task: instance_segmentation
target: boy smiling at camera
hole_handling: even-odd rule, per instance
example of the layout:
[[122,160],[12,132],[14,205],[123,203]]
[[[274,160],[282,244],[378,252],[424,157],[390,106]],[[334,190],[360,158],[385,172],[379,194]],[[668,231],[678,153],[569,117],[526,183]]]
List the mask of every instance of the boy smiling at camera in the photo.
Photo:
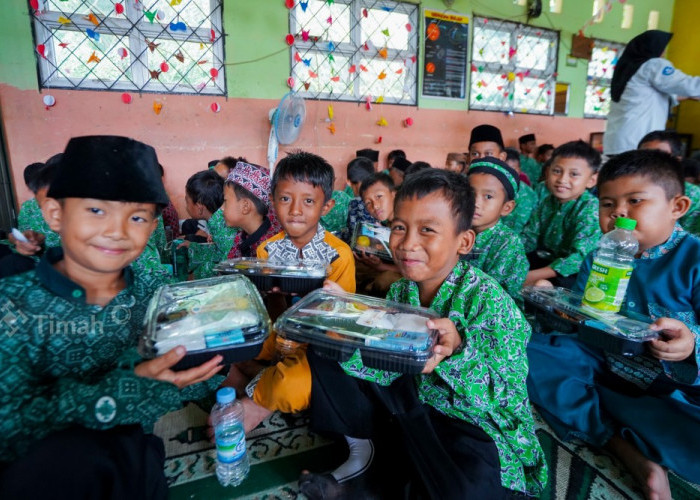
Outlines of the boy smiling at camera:
[[566,143],[558,147],[553,153],[551,165],[547,170],[545,182],[549,193],[538,205],[521,235],[531,268],[527,275],[525,285],[531,285],[540,280],[548,280],[555,285],[571,288],[585,256],[596,247],[601,234],[597,221],[598,213],[598,204],[596,198],[587,190],[595,185],[601,158],[599,153],[581,140]]
[[[684,195],[682,174],[679,162],[667,154],[656,151],[630,151],[613,157],[601,170],[598,182],[600,201],[600,226],[605,233],[613,231],[616,218],[625,217],[638,221],[633,234],[640,244],[621,311],[647,315],[655,320],[651,328],[659,332],[659,338],[648,342],[646,353],[629,357],[609,353],[581,343],[572,335],[534,335],[528,350],[531,370],[528,386],[532,402],[541,408],[543,416],[563,439],[577,437],[596,447],[606,447],[620,458],[640,484],[647,498],[671,499],[667,468],[691,482],[699,484],[700,416],[700,275],[700,240],[683,229],[678,221],[688,210],[691,201]],[[582,294],[592,266],[593,254],[589,254],[581,268],[574,290]]]
[[[308,351],[312,375],[312,428],[381,443],[395,435],[396,441],[405,445],[391,451],[391,468],[398,473],[382,479],[391,483],[393,493],[403,486],[395,481],[411,479],[417,492],[431,498],[504,498],[516,491],[537,496],[546,482],[547,472],[543,454],[536,437],[525,385],[527,366],[525,350],[531,329],[512,300],[493,279],[460,258],[471,250],[475,237],[471,224],[474,207],[474,193],[464,175],[432,168],[409,176],[396,195],[390,247],[403,278],[392,286],[386,299],[416,306],[429,307],[441,317],[426,324],[439,332],[439,341],[422,374],[416,377],[364,367],[357,351],[347,362],[337,363]],[[300,479],[301,491],[309,498],[339,498],[354,486],[342,479],[360,477],[369,464],[355,461],[355,472],[344,465],[329,475],[304,473]],[[390,425],[379,432],[379,422],[385,422],[389,413],[393,418]],[[346,498],[367,496],[361,490]],[[406,471],[415,471],[414,477],[406,478]]]
[[48,498],[59,494],[67,498],[99,498],[108,491],[116,498],[163,498],[167,497],[162,440],[144,433],[161,415],[181,407],[183,402],[207,386],[183,388],[209,379],[220,369],[221,355],[193,369],[175,373],[170,369],[186,354],[182,345],[153,360],[141,362],[135,348],[150,297],[161,283],[155,273],[133,272],[129,265],[142,253],[157,222],[157,214],[168,204],[154,148],[126,137],[96,136],[70,139],[42,208],[46,222],[61,236],[61,246],[48,249],[35,269],[0,281],[0,300],[6,320],[0,324],[0,364],[4,371],[0,383],[0,498]]

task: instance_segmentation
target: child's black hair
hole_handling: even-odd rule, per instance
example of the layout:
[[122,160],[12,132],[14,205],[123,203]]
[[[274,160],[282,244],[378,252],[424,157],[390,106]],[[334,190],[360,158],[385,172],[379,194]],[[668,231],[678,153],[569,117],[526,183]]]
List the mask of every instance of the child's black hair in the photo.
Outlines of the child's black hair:
[[208,168],[211,169],[215,167],[219,162],[221,160],[215,159],[217,160],[212,160],[208,162]]
[[350,161],[347,166],[347,180],[354,184],[362,182],[366,178],[370,176],[374,173],[374,167],[373,163],[370,159],[363,157],[357,157]]
[[321,188],[324,194],[324,203],[331,200],[335,177],[333,167],[323,158],[314,154],[302,151],[290,153],[277,164],[271,182],[271,193],[274,194],[278,182],[283,179],[292,179],[298,182],[310,183],[313,187],[317,187]]
[[378,183],[385,185],[390,191],[395,191],[396,187],[394,182],[391,177],[387,173],[379,172],[371,175],[363,180],[359,190],[360,197],[362,197],[366,191],[372,186]]
[[551,144],[545,144],[541,145],[537,148],[536,155],[540,155],[544,154],[549,151],[555,149],[553,145]]
[[686,158],[681,161],[681,165],[683,172],[684,179],[690,177],[694,179],[694,183],[700,176],[700,161],[692,158]]
[[416,198],[420,199],[434,192],[440,192],[449,203],[456,220],[456,228],[457,234],[470,229],[475,208],[475,198],[474,189],[470,186],[467,176],[446,170],[430,168],[406,176],[395,197],[395,209],[401,201]]
[[262,201],[247,189],[235,182],[231,181],[226,181],[225,186],[232,188],[237,198],[246,198],[252,202],[256,210],[260,215],[264,217],[268,214],[269,210],[268,206]]
[[595,174],[599,170],[601,163],[601,154],[587,143],[581,140],[578,140],[565,143],[554,149],[552,156],[552,163],[557,158],[578,158],[586,161],[589,167]]
[[207,170],[198,172],[189,178],[186,185],[186,192],[190,199],[195,203],[200,203],[206,207],[209,212],[213,213],[217,211],[223,203],[223,190],[224,180],[214,170]]
[[63,157],[63,152],[52,155],[49,159],[46,160],[45,164],[48,166],[55,166],[59,164]]
[[404,179],[409,176],[421,171],[429,169],[432,169],[432,166],[426,162],[419,161],[417,162],[413,162],[406,170],[404,174]]
[[678,195],[684,195],[684,179],[680,163],[676,158],[663,151],[653,150],[632,150],[612,157],[602,168],[598,177],[597,184],[599,192],[603,184],[625,176],[646,177],[655,184],[663,188],[668,200]]
[[228,156],[219,160],[218,162],[223,164],[227,167],[229,172],[234,168],[238,162],[249,163],[246,158],[242,157],[236,157]]
[[519,165],[520,163],[520,152],[514,148],[505,148],[504,150],[506,153],[506,161],[517,161]]
[[46,163],[43,167],[39,169],[35,178],[34,182],[37,191],[40,189],[49,187],[55,178],[58,169],[55,163],[54,164],[50,164]]
[[44,168],[45,164],[41,162],[37,162],[27,165],[23,172],[23,176],[26,187],[35,194],[40,188],[36,184],[36,180],[39,174],[40,170]]
[[671,154],[674,156],[679,157],[683,155],[683,148],[681,140],[677,133],[672,131],[660,130],[653,131],[645,135],[638,144],[638,150],[644,143],[655,141],[667,143],[671,149]]
[[406,158],[406,154],[403,150],[397,149],[389,152],[387,156],[387,160],[390,162],[394,160],[399,157]]

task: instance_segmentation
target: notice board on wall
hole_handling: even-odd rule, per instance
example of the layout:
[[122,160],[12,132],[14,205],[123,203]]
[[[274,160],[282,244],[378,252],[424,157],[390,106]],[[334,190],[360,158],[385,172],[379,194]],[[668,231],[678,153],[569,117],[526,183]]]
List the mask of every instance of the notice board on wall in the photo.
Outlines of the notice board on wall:
[[425,10],[424,60],[422,96],[461,99],[466,97],[468,58],[469,17],[453,14],[447,14],[437,11]]

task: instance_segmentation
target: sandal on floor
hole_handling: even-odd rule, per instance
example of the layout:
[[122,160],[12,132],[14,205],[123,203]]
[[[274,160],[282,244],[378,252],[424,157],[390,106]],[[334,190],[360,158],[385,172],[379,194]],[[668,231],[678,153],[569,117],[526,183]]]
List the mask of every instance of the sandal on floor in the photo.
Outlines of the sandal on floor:
[[349,494],[351,489],[347,483],[338,483],[336,479],[329,473],[320,474],[314,473],[301,473],[298,483],[300,492],[304,494],[309,500],[342,500],[350,498]]

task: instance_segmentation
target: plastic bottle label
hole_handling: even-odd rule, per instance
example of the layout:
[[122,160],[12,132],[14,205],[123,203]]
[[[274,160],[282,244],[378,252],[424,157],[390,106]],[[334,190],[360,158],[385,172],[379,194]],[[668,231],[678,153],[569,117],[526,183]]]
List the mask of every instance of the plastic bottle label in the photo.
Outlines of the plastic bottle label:
[[216,437],[216,441],[217,457],[220,463],[226,463],[228,464],[236,462],[242,459],[246,452],[246,446],[245,435],[242,427],[239,426],[239,430],[236,432],[223,437]]
[[584,293],[583,304],[605,311],[612,312],[620,311],[633,269],[631,266],[623,267],[614,267],[594,260]]

